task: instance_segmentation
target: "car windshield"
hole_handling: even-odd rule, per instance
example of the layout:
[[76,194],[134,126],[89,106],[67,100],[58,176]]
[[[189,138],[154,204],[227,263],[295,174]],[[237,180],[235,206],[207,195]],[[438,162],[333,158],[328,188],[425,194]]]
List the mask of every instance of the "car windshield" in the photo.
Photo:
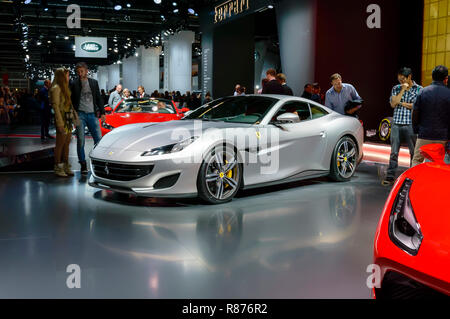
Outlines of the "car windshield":
[[239,96],[235,97],[227,97],[215,100],[202,106],[183,118],[191,120],[194,119],[220,121],[238,123],[256,124],[260,122],[267,113],[278,100],[274,98],[259,96]]
[[176,112],[170,100],[158,99],[128,99],[122,101],[118,107],[116,108],[115,113],[162,113],[175,114]]

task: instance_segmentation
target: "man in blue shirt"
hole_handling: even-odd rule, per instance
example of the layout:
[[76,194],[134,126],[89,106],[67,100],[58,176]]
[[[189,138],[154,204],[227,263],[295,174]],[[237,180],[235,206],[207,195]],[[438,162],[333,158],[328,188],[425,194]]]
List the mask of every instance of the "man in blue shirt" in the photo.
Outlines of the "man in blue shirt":
[[395,179],[396,170],[398,166],[398,158],[401,142],[405,141],[408,146],[410,154],[410,164],[412,161],[416,141],[416,137],[413,131],[412,124],[412,116],[411,116],[413,104],[416,100],[422,88],[412,80],[412,69],[404,67],[398,73],[398,80],[400,84],[393,87],[390,98],[390,106],[394,109],[390,140],[391,140],[391,149],[390,160],[386,178],[382,183],[384,185],[391,185],[394,183]]
[[420,153],[420,147],[428,144],[437,143],[441,144],[445,146],[450,138],[450,89],[446,87],[448,82],[448,68],[442,65],[438,65],[433,71],[432,76],[433,81],[431,85],[422,90],[413,106],[413,119],[412,119],[414,131],[418,133],[418,137],[414,153],[413,162],[413,166],[417,165],[423,162],[424,158]]
[[341,75],[336,73],[331,76],[331,81],[332,87],[326,92],[325,105],[329,108],[343,115],[350,114],[354,114],[360,107],[356,107],[345,112],[345,107],[349,101],[358,100],[362,100],[355,88],[351,84],[343,83]]

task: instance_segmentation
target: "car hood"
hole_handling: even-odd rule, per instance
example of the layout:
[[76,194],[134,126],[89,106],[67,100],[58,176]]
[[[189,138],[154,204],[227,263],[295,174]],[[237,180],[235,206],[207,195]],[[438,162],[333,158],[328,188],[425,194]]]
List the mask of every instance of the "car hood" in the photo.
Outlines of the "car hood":
[[244,128],[252,127],[248,124],[241,124],[220,122],[193,120],[183,120],[179,121],[171,121],[159,123],[142,123],[126,125],[120,127],[112,131],[104,136],[99,143],[100,147],[104,148],[119,149],[125,151],[137,151],[141,152],[146,151],[152,148],[173,144],[193,136],[203,135],[207,129],[221,129]]
[[163,122],[175,119],[179,115],[175,114],[155,113],[115,113],[106,116],[106,122],[116,128],[123,125],[135,123],[160,122]]

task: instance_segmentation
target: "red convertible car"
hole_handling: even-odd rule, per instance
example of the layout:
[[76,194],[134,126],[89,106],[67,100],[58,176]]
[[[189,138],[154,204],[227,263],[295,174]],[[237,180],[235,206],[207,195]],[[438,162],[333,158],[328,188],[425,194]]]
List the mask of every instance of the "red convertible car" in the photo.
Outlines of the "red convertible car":
[[374,259],[380,270],[379,287],[374,289],[374,297],[378,299],[389,299],[450,298],[450,292],[450,165],[445,160],[445,148],[439,144],[432,144],[421,147],[421,153],[430,161],[409,169],[398,178],[389,196],[377,228],[374,245]]
[[152,122],[161,122],[181,119],[188,110],[188,108],[178,109],[174,102],[166,99],[148,98],[133,98],[129,99],[122,99],[113,109],[110,107],[105,107],[106,115],[106,120],[103,124],[100,120],[101,132],[103,136],[115,128],[128,124]]

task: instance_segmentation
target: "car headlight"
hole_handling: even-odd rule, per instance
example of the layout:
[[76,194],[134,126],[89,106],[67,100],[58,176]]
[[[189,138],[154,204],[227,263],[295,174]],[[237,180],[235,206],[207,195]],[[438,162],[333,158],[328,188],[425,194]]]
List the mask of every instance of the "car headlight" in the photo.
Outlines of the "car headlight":
[[413,182],[411,179],[406,179],[402,185],[397,195],[391,212],[389,224],[389,238],[400,248],[411,255],[415,256],[418,252],[423,239],[420,225],[417,221],[409,196],[410,189]]
[[102,122],[102,127],[109,130],[113,130],[115,128],[109,124],[105,122]]
[[164,146],[155,148],[145,152],[140,155],[143,156],[147,156],[162,155],[170,153],[173,153],[181,151],[189,145],[193,143],[198,137],[199,136],[194,136],[177,143]]

